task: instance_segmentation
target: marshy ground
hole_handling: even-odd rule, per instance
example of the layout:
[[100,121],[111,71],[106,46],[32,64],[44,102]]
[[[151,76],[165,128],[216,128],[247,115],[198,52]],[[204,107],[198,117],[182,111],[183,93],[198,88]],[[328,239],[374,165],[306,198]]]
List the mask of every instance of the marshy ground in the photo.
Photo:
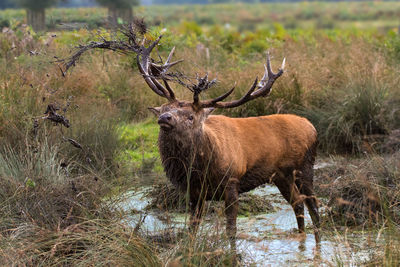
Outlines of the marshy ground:
[[[375,210],[376,214],[372,214],[366,200],[359,196],[355,195],[356,190],[368,198],[377,184],[363,185],[370,188],[371,192],[367,193],[363,187],[352,187],[353,193],[341,189],[341,187],[350,187],[348,181],[352,178],[354,183],[363,183],[352,176],[366,165],[359,159],[343,164],[344,158],[326,158],[319,160],[315,166],[316,176],[316,187],[320,200],[320,210],[323,223],[323,231],[321,246],[316,247],[311,220],[306,211],[306,218],[307,234],[303,236],[297,233],[297,223],[291,206],[285,201],[276,187],[267,184],[240,196],[238,227],[238,247],[242,265],[273,266],[281,265],[302,266],[316,265],[321,266],[332,266],[336,265],[347,266],[374,264],[375,259],[383,256],[388,242],[393,246],[400,245],[396,236],[390,237],[390,230],[370,225],[376,218],[383,215],[383,206],[380,211]],[[179,246],[180,239],[184,238],[187,229],[188,215],[184,200],[167,181],[153,186],[146,186],[127,193],[129,195],[121,202],[122,208],[131,213],[127,221],[133,227],[138,227],[143,235],[149,240],[164,248],[166,254],[174,255],[174,249]],[[199,235],[211,242],[216,238],[215,231],[220,235],[224,236],[225,223],[224,219],[223,202],[209,201]],[[215,253],[214,257],[221,257],[221,251],[216,247],[214,251],[208,251],[209,255]],[[207,264],[206,256],[202,263]],[[182,258],[177,257],[179,261],[184,262]],[[367,173],[374,170],[364,170]],[[332,182],[336,188],[332,189]]]

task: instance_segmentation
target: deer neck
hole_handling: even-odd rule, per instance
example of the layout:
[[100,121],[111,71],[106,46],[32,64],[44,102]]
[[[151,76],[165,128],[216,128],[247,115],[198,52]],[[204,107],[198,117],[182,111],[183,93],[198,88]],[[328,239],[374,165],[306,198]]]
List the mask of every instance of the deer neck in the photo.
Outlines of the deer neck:
[[195,132],[190,136],[181,136],[160,131],[159,138],[159,150],[163,166],[167,176],[173,184],[186,191],[187,182],[189,175],[191,181],[196,182],[202,179],[205,175],[204,170],[208,169],[208,166],[212,157],[211,141],[207,132],[202,129],[201,131]]

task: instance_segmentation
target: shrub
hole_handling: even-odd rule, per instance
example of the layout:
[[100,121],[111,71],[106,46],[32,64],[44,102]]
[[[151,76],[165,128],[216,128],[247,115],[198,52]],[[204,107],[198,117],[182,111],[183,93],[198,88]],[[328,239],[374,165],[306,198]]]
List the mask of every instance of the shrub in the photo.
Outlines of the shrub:
[[377,134],[387,134],[389,127],[385,119],[384,108],[387,93],[384,89],[380,89],[360,86],[353,89],[349,89],[343,96],[340,102],[330,103],[334,105],[325,105],[320,108],[315,107],[310,109],[303,109],[303,114],[310,119],[318,130],[320,143],[324,151],[350,152],[354,153],[365,152],[363,145],[366,136]]
[[388,32],[388,37],[386,43],[386,48],[389,50],[390,54],[389,56],[393,56],[396,60],[400,61],[400,32],[397,33],[393,30]]

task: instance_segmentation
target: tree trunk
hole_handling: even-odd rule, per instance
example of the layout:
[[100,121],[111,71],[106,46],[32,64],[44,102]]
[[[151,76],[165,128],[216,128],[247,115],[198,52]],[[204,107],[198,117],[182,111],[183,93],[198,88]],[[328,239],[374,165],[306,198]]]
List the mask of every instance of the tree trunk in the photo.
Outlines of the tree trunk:
[[133,13],[132,8],[125,8],[127,9],[121,8],[110,8],[112,7],[108,8],[108,17],[109,23],[111,27],[116,27],[121,23],[129,23],[132,21],[133,17]]
[[43,31],[46,29],[45,18],[45,9],[33,10],[27,9],[27,24],[32,26],[32,27],[34,31]]

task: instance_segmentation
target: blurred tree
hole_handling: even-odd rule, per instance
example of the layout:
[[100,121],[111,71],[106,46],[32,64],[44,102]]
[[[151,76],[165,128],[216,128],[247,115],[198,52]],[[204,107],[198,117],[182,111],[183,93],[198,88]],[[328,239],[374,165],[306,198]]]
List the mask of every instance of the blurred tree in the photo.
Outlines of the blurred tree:
[[66,0],[61,2],[56,6],[59,7],[92,7],[97,5],[95,0]]
[[26,9],[27,17],[27,22],[29,26],[30,24],[35,31],[40,31],[45,30],[46,26],[45,21],[45,9],[54,5],[59,1],[57,0],[17,0],[17,4],[22,7]]
[[13,8],[16,6],[14,2],[15,1],[9,0],[0,0],[0,9]]
[[133,17],[133,13],[132,8],[134,6],[139,5],[139,0],[96,0],[99,4],[108,8],[108,11],[109,21],[112,26],[115,26],[119,24],[120,20],[122,20],[122,22],[126,23],[131,21]]

